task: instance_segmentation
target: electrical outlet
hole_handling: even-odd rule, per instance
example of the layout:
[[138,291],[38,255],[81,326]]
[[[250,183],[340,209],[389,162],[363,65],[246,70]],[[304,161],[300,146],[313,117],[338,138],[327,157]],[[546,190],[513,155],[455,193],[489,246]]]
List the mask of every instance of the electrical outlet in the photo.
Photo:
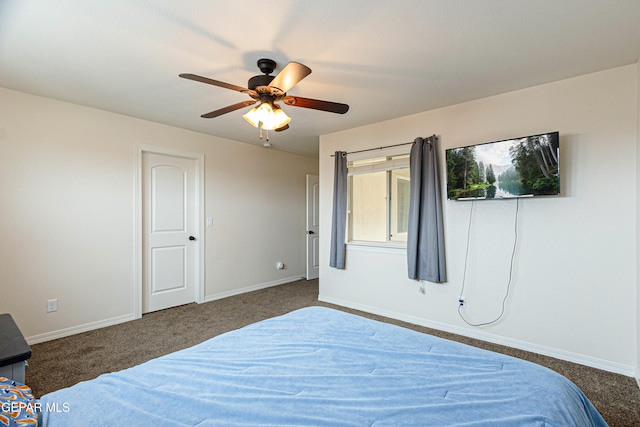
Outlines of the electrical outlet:
[[426,294],[425,286],[424,285],[420,285],[419,289],[419,293],[424,294]]
[[47,301],[47,312],[56,312],[58,309],[58,300],[56,299],[52,299]]
[[459,307],[461,308],[465,308],[466,306],[466,302],[465,297],[461,296],[459,298]]

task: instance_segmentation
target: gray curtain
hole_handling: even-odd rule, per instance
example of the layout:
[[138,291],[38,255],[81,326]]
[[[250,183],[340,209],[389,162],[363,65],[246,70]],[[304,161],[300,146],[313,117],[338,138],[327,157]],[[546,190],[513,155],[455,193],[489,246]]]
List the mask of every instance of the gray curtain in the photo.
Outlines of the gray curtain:
[[407,244],[408,275],[410,279],[423,280],[440,283],[446,281],[441,189],[437,164],[436,145],[436,135],[428,138],[416,138],[410,153],[410,203]]
[[333,196],[333,207],[331,237],[330,266],[336,268],[345,269],[345,240],[347,212],[347,152],[335,151],[334,181]]

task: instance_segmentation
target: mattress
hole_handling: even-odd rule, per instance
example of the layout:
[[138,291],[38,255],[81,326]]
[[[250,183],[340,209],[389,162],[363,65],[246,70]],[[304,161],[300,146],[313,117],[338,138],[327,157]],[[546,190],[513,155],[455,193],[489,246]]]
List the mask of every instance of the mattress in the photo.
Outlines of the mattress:
[[213,338],[190,348],[158,358],[129,369],[104,375],[42,396],[43,425],[49,427],[100,426],[289,426],[606,426],[605,421],[579,388],[566,378],[546,368],[526,361],[324,307],[309,307],[259,322]]

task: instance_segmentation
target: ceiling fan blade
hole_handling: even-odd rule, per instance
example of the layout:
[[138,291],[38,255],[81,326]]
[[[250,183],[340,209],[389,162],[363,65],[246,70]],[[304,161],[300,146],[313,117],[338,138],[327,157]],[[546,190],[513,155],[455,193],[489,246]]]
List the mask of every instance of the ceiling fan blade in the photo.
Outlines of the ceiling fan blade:
[[213,85],[224,88],[240,92],[248,91],[249,89],[238,86],[215,80],[200,76],[192,74],[186,73],[182,73],[184,74],[179,74],[179,78],[180,77],[191,80]]
[[205,114],[201,115],[202,118],[213,118],[242,108],[247,107],[256,103],[256,100],[248,100],[236,104],[219,109]]
[[286,92],[311,73],[311,69],[302,64],[295,62],[290,62],[280,71],[270,83],[269,87],[280,89],[284,94]]
[[275,129],[275,132],[279,132],[289,129],[289,125],[287,124],[279,128]]
[[349,105],[345,104],[327,101],[313,99],[307,98],[290,96],[286,96],[281,101],[287,105],[324,111],[341,114],[345,114],[349,109]]

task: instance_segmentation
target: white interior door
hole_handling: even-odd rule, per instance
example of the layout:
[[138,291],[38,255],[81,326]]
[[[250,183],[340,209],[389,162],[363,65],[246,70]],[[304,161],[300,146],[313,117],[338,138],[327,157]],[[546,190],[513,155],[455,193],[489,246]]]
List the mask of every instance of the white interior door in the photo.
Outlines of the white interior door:
[[319,277],[319,177],[315,175],[307,175],[307,188],[306,192],[307,196],[307,219],[306,223],[307,229],[307,233],[306,238],[307,242],[307,263],[306,276],[308,281]]
[[142,297],[143,313],[151,312],[196,301],[197,255],[199,250],[197,237],[196,180],[196,160],[171,155],[148,152],[142,152],[142,177],[143,199],[142,213],[143,241],[143,288]]

